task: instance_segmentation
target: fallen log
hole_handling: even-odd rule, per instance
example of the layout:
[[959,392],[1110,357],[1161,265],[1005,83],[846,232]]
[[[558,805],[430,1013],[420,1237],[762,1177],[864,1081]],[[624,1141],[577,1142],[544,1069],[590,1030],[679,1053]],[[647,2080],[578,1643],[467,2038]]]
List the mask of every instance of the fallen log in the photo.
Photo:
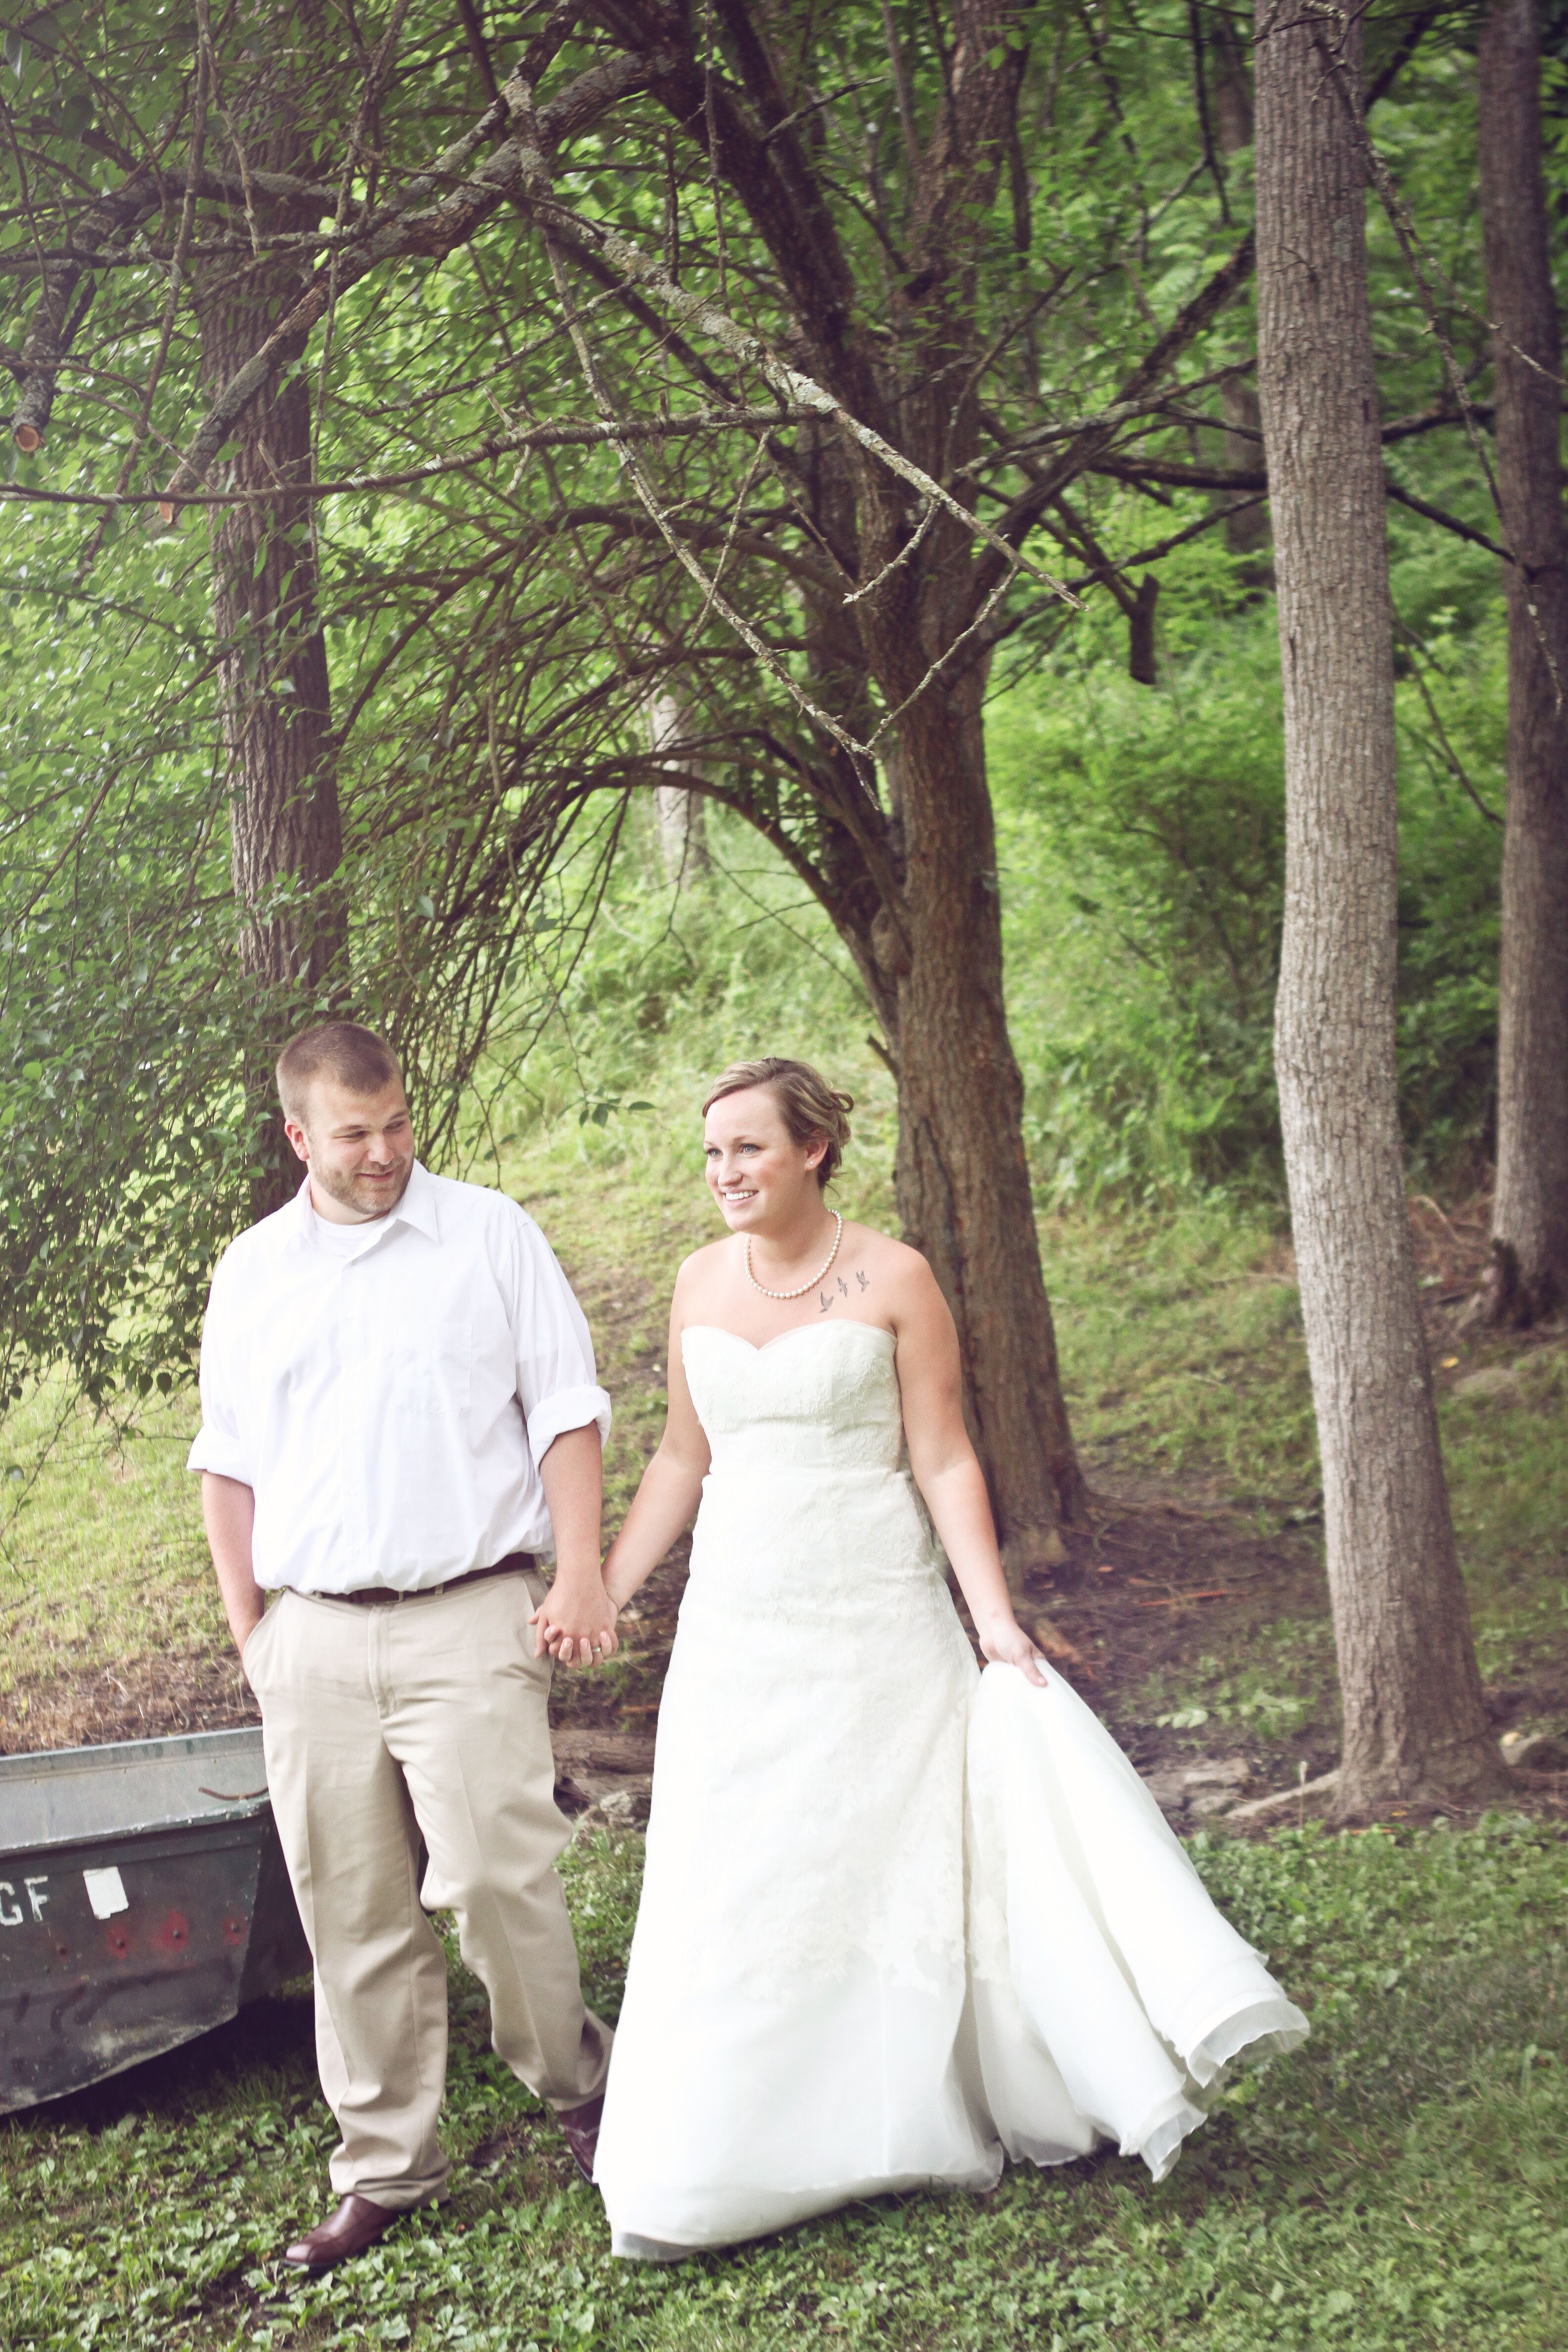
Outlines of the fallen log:
[[612,1773],[647,1775],[653,1770],[655,1743],[652,1736],[590,1727],[585,1728],[562,1728],[552,1731],[552,1746],[558,1772],[574,1769]]

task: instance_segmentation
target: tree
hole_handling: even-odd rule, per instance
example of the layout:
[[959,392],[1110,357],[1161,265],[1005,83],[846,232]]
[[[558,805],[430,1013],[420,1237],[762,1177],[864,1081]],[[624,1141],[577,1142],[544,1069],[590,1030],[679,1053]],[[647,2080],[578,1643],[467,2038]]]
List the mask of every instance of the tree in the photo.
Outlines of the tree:
[[[1218,11],[1205,30],[1202,12],[1194,0],[1190,9],[1195,79],[1211,170],[1223,189],[1230,165],[1252,147],[1254,132],[1250,56],[1233,20]],[[1258,402],[1255,383],[1243,373],[1226,374],[1220,390],[1226,427],[1223,458],[1232,471],[1242,474],[1257,473],[1260,456]],[[1267,551],[1269,536],[1268,508],[1262,502],[1236,507],[1226,517],[1226,541],[1237,555],[1257,558]]]
[[703,797],[691,784],[685,743],[689,722],[676,695],[666,691],[654,697],[647,707],[648,750],[661,758],[668,781],[653,787],[655,829],[659,857],[667,878],[677,881],[707,871],[709,862],[705,842]]
[[1487,1723],[1447,1503],[1405,1195],[1394,1065],[1397,857],[1392,636],[1380,436],[1365,251],[1366,157],[1354,19],[1331,41],[1327,22],[1258,0],[1257,193],[1259,393],[1272,507],[1286,736],[1286,900],[1276,1022],[1276,1063],[1288,1181],[1322,1469],[1328,1572],[1344,1708],[1339,1806],[1352,1814],[1388,1800],[1487,1789],[1501,1770]]
[[[241,971],[276,1003],[270,1031],[247,1076],[259,1132],[252,1213],[265,1215],[294,1192],[299,1167],[285,1143],[268,1050],[313,1013],[344,1002],[348,982],[346,908],[334,881],[342,851],[327,654],[321,621],[314,517],[302,492],[313,474],[312,401],[300,337],[266,388],[237,422],[229,486],[245,496],[212,513],[213,630],[221,649],[218,676],[231,807],[232,866]],[[288,241],[315,229],[321,199],[268,194],[268,183],[308,172],[312,142],[345,77],[319,6],[287,5],[250,13],[241,64],[221,90],[217,54],[199,16],[194,100],[208,119],[193,122],[189,170],[194,178],[211,159],[244,202],[252,249],[198,262],[193,279],[203,382],[218,391],[290,305],[302,272]],[[366,78],[362,110],[374,104],[374,76]]]
[[1542,153],[1540,39],[1535,0],[1489,0],[1482,14],[1479,51],[1479,137],[1483,246],[1493,351],[1497,481],[1506,541],[1509,656],[1508,781],[1501,898],[1496,1186],[1489,1307],[1495,1320],[1528,1325],[1568,1300],[1568,527],[1564,523],[1561,449],[1562,355]]

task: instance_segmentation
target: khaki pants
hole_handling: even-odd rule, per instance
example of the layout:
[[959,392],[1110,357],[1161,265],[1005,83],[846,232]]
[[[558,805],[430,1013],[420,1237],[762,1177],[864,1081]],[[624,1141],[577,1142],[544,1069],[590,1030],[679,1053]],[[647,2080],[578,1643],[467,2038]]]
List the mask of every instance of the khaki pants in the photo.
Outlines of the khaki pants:
[[595,2097],[606,2074],[611,2032],[583,2004],[574,1944],[554,1863],[570,1835],[553,1801],[553,1769],[547,1717],[551,1661],[535,1659],[528,1615],[543,1587],[521,1573],[481,1580],[454,1591],[374,1608],[286,1592],[248,1637],[243,1664],[260,1704],[272,1807],[315,1967],[317,2047],[321,2084],[342,2136],[330,2165],[332,2188],[399,2210],[434,2198],[447,2169],[436,2133],[445,2079],[447,2029],[446,1959],[421,1903],[416,1858],[421,1833],[429,1853],[423,1902],[456,1913],[462,1956],[489,1993],[493,2048],[535,2095],[562,2108]]

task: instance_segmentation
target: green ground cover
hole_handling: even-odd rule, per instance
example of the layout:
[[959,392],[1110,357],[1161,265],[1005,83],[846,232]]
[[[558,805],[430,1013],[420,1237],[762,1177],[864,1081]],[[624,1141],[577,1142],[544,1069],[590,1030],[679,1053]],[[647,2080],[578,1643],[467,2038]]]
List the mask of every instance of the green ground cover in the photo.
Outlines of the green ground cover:
[[[319,2213],[331,2128],[315,2087],[306,1992],[273,1999],[210,2041],[0,2132],[0,2342],[34,2352],[110,2347],[170,2352],[261,2345],[310,2352],[376,2345],[622,2352],[764,2352],[803,2341],[948,2352],[948,2347],[1292,2352],[1550,2352],[1568,2332],[1568,2232],[1558,2191],[1568,2155],[1563,1840],[1559,1832],[1499,1815],[1473,1832],[1286,1832],[1266,1845],[1198,1840],[1194,1855],[1213,1891],[1313,2014],[1311,2042],[1225,2092],[1172,2178],[1159,2186],[1114,2154],[1056,2172],[1010,2171],[994,2196],[880,2200],[755,2248],[661,2270],[614,2262],[598,2199],[572,2181],[560,2138],[488,2052],[479,1989],[456,1970],[446,2144],[455,2159],[447,2204],[404,2225],[363,2261],[312,2284],[279,2275],[278,2246]],[[614,2012],[635,1904],[640,1840],[585,1840],[568,1858],[569,1887],[594,1998]]]
[[[184,1458],[199,1416],[193,1391],[147,1401],[123,1426],[67,1405],[52,1383],[30,1395],[0,1432],[0,1455],[11,1469],[12,1508],[0,1553],[0,1695],[36,1675],[106,1666],[216,1641],[224,1622],[201,1528],[198,1484],[184,1472]],[[40,1471],[37,1454],[46,1444],[50,1449]]]

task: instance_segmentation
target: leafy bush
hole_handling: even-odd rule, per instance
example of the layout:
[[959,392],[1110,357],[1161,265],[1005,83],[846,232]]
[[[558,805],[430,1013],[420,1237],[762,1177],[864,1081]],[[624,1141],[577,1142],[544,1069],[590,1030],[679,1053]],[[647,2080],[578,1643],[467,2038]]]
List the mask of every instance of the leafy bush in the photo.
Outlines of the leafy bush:
[[[1113,658],[1102,616],[1088,615],[1069,653],[993,702],[989,740],[1007,930],[1008,984],[1015,1045],[1027,1078],[1029,1149],[1048,1198],[1061,1203],[1113,1195],[1152,1202],[1218,1186],[1255,1196],[1278,1195],[1280,1183],[1271,1022],[1283,896],[1283,738],[1273,604],[1225,609],[1224,581],[1194,584],[1157,688],[1134,686]],[[1461,628],[1452,606],[1423,616],[1419,652],[1407,651],[1397,699],[1402,747],[1399,1051],[1402,1115],[1416,1169],[1450,1176],[1487,1140],[1495,1054],[1498,835],[1467,786],[1500,805],[1503,689],[1498,612],[1489,604]]]

